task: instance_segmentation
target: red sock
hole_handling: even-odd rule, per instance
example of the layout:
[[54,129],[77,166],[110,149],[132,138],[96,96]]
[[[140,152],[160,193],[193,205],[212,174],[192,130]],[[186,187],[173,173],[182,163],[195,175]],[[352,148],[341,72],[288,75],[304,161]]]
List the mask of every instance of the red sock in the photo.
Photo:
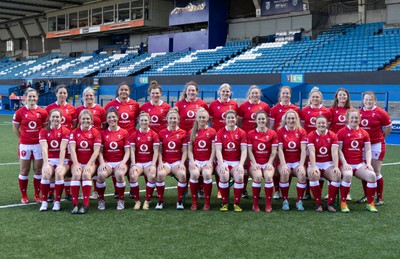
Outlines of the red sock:
[[333,204],[338,192],[340,186],[340,182],[331,182],[328,186],[328,201],[327,203],[328,205]]
[[27,196],[28,179],[28,176],[26,176],[19,174],[19,178],[18,179],[20,191],[22,195],[23,196]]
[[146,195],[145,200],[149,202],[150,202],[151,198],[151,197],[153,194],[155,187],[155,183],[153,183],[147,182],[146,185]]
[[48,194],[50,187],[50,180],[41,180],[41,189],[42,197],[42,201],[47,201]]
[[116,190],[118,194],[118,200],[124,200],[124,194],[126,185],[125,181],[121,182],[117,182],[116,185]]
[[340,190],[341,202],[346,202],[346,198],[348,194],[350,191],[350,189],[351,183],[343,181],[341,183]]
[[[41,184],[42,175],[34,175],[33,183],[34,185],[34,192],[35,196],[39,196],[40,190],[41,189],[40,182]],[[46,199],[47,201],[47,196]]]
[[282,196],[283,201],[288,199],[289,185],[290,186],[289,182],[280,182],[279,185]]
[[368,204],[370,204],[374,202],[374,198],[377,187],[377,183],[375,182],[371,183],[373,182],[368,182],[366,188],[367,186],[367,200]]
[[165,185],[164,181],[162,182],[156,182],[157,190],[158,201],[160,202],[164,202],[164,197]]
[[197,204],[198,200],[199,183],[197,180],[194,180],[190,179],[190,190],[192,198],[192,202],[193,204]]
[[130,182],[130,192],[134,197],[135,201],[140,201],[140,197],[139,194],[140,188],[138,183],[137,181],[135,182]]
[[362,184],[364,195],[364,197],[367,197],[367,181],[362,180]]
[[321,200],[321,192],[320,181],[310,181],[310,189],[314,197],[316,204],[319,205],[322,203]]
[[64,184],[64,180],[58,180],[57,182],[56,180],[55,187],[55,201],[59,201],[61,200],[62,192],[63,194]]
[[279,175],[274,175],[273,178],[273,184],[276,192],[279,192],[280,188],[279,184],[280,180],[280,179]]
[[253,181],[252,186],[253,201],[253,205],[258,204],[259,196],[260,198],[261,186],[261,182],[257,182]]
[[72,198],[72,204],[76,206],[78,206],[78,202],[80,187],[80,181],[71,181],[71,187],[70,187]]
[[208,180],[204,180],[203,183],[204,181],[203,187],[204,189],[205,203],[210,203],[210,199],[212,190],[212,180],[210,179]]
[[70,189],[71,183],[71,181],[69,180],[65,180],[64,183],[64,187],[65,195],[70,195],[71,193]]
[[219,188],[222,198],[222,203],[224,204],[228,202],[229,186],[229,182],[223,182],[219,181]]
[[90,194],[92,187],[92,181],[88,180],[84,180],[83,182],[82,180],[82,187],[83,205],[85,206],[89,206],[89,202]]
[[273,190],[273,184],[274,186],[273,182],[265,182],[264,187],[265,194],[266,198],[266,205],[271,205],[272,201],[273,192],[274,188]]
[[297,192],[297,198],[296,202],[299,202],[303,197],[305,191],[308,185],[305,183],[303,183],[297,182],[296,188]]
[[[187,191],[187,183],[185,182],[179,182],[178,180],[177,189],[178,195],[177,200],[178,202],[182,202],[183,196],[186,189]],[[197,197],[197,192],[196,195]]]
[[240,203],[241,195],[244,189],[244,184],[245,183],[241,182],[236,183],[235,181],[234,186],[234,202],[235,204],[239,204]]
[[100,200],[104,200],[104,195],[106,187],[106,183],[105,182],[101,183],[97,181],[96,184],[97,189],[98,193],[98,199]]
[[380,176],[377,176],[377,198],[381,200],[383,200],[383,196],[384,184],[384,180],[382,175],[378,175]]

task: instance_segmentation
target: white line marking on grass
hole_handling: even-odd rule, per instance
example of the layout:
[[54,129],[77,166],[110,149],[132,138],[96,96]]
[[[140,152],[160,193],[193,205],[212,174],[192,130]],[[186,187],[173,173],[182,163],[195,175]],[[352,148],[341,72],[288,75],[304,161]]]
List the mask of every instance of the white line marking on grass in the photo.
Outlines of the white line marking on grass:
[[399,165],[400,163],[400,162],[395,162],[393,163],[388,163],[382,164],[382,166],[386,166],[395,165]]
[[19,165],[19,162],[15,162],[11,163],[0,163],[0,166],[11,165]]
[[[13,204],[0,206],[0,209],[11,208],[15,207],[19,207],[33,205],[38,205],[40,204],[33,202],[31,202],[27,204],[21,204],[23,203],[17,204]],[[173,186],[169,187],[165,187],[166,190],[175,189],[177,189],[177,186]],[[111,193],[113,194],[106,194],[103,196],[110,197],[108,196],[112,196],[115,194]],[[144,189],[142,190],[139,191],[141,192],[145,192],[146,190]],[[129,194],[129,192],[125,192],[124,194]],[[82,197],[79,197],[79,199],[82,199]],[[65,199],[60,200],[63,201],[65,201]]]

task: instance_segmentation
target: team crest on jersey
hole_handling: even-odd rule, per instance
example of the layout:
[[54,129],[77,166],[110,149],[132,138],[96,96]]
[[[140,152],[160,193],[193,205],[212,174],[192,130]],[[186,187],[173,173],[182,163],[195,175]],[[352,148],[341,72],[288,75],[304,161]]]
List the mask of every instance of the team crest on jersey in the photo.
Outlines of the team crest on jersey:
[[207,137],[209,137],[209,133],[207,131],[206,136]]
[[266,136],[266,140],[269,141],[269,136]]
[[147,140],[150,141],[151,141],[151,137],[149,136],[147,136]]
[[88,134],[88,137],[91,138],[92,138],[92,134]]
[[329,138],[327,138],[327,142],[330,143],[331,141],[331,139]]
[[121,138],[121,135],[119,134],[116,136],[119,138]]
[[22,156],[25,157],[27,153],[25,150],[22,150],[21,153]]
[[61,137],[61,133],[57,133],[57,137]]
[[217,106],[217,109],[220,109],[220,106]]
[[362,135],[362,134],[360,133],[358,134],[361,139]]
[[255,136],[255,139],[258,139],[258,136]]
[[224,134],[224,138],[227,138],[226,134],[225,136]]
[[77,134],[78,137],[80,137],[80,134]]
[[351,135],[350,133],[347,134],[349,138]]
[[375,113],[372,113],[372,117],[375,117]]
[[137,140],[140,140],[140,137],[138,137]]
[[129,105],[130,110],[132,110],[132,105]]
[[36,113],[36,117],[39,118],[40,116],[40,114],[38,113]]
[[234,139],[236,139],[240,138],[239,137],[236,133],[234,137],[236,138]]
[[28,116],[28,114],[25,114],[26,119]]
[[319,142],[319,139],[317,137],[316,142]]
[[297,133],[295,133],[296,138],[300,137],[299,136],[299,134]]
[[180,135],[178,134],[176,134],[176,138],[179,139]]

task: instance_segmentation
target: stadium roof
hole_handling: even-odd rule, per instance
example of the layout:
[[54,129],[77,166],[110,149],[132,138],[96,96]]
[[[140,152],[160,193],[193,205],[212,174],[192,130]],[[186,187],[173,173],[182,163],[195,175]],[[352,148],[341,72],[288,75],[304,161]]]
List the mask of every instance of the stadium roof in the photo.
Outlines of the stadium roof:
[[97,2],[99,1],[87,0],[29,0],[1,0],[0,15],[0,24],[22,20],[30,18],[38,17],[43,16],[46,12],[63,9],[64,8],[75,7],[80,6],[86,3],[93,2]]

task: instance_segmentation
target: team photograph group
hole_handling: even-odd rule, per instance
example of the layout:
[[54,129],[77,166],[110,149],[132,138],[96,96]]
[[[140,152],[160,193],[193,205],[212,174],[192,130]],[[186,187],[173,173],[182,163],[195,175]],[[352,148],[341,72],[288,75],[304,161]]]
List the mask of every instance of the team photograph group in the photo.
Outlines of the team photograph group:
[[[370,212],[378,212],[377,207],[383,205],[384,180],[381,170],[386,150],[385,139],[392,131],[392,122],[387,112],[378,106],[375,94],[369,91],[363,93],[361,108],[352,107],[348,90],[341,88],[337,89],[331,107],[323,106],[323,93],[316,86],[309,92],[306,107],[298,107],[291,102],[291,87],[281,86],[278,97],[279,102],[272,107],[261,100],[262,92],[256,84],[249,87],[245,101],[240,104],[231,98],[233,92],[229,84],[223,83],[218,90],[219,97],[208,104],[198,96],[199,86],[193,81],[187,83],[173,107],[162,100],[162,88],[156,81],[152,81],[148,89],[149,101],[141,105],[130,97],[131,87],[125,82],[117,86],[116,97],[102,107],[96,103],[95,91],[89,87],[82,92],[82,105],[76,108],[68,102],[68,88],[61,84],[54,90],[57,101],[44,108],[38,106],[39,93],[31,87],[25,90],[25,105],[16,111],[13,118],[13,131],[19,140],[18,154],[20,167],[18,180],[22,204],[29,204],[28,189],[29,172],[33,171],[34,202],[40,205],[39,211],[59,211],[62,206],[73,214],[84,214],[88,212],[90,203],[97,201],[97,210],[102,211],[109,206],[116,206],[117,210],[125,210],[125,191],[129,189],[129,197],[134,200],[133,210],[161,210],[170,204],[164,203],[165,183],[167,176],[171,175],[177,180],[176,209],[207,210],[219,205],[219,211],[244,211],[240,203],[242,198],[252,199],[252,211],[272,213],[273,203],[279,203],[282,210],[288,211],[292,208],[299,211],[310,210],[349,213],[348,203],[353,176],[360,179],[365,194],[356,202],[365,203],[365,209]],[[115,204],[106,203],[106,180],[112,177]],[[289,190],[291,186],[296,189],[295,204],[289,204]],[[302,201],[313,197],[316,207],[306,209]],[[218,191],[219,204],[212,204],[211,199],[213,187]],[[327,197],[323,197],[322,191],[326,181]],[[144,177],[144,186],[139,186],[140,175]],[[294,187],[291,183],[292,177],[298,178]],[[72,205],[66,202],[60,203],[64,198],[71,201]],[[145,194],[140,196],[140,188]]]

